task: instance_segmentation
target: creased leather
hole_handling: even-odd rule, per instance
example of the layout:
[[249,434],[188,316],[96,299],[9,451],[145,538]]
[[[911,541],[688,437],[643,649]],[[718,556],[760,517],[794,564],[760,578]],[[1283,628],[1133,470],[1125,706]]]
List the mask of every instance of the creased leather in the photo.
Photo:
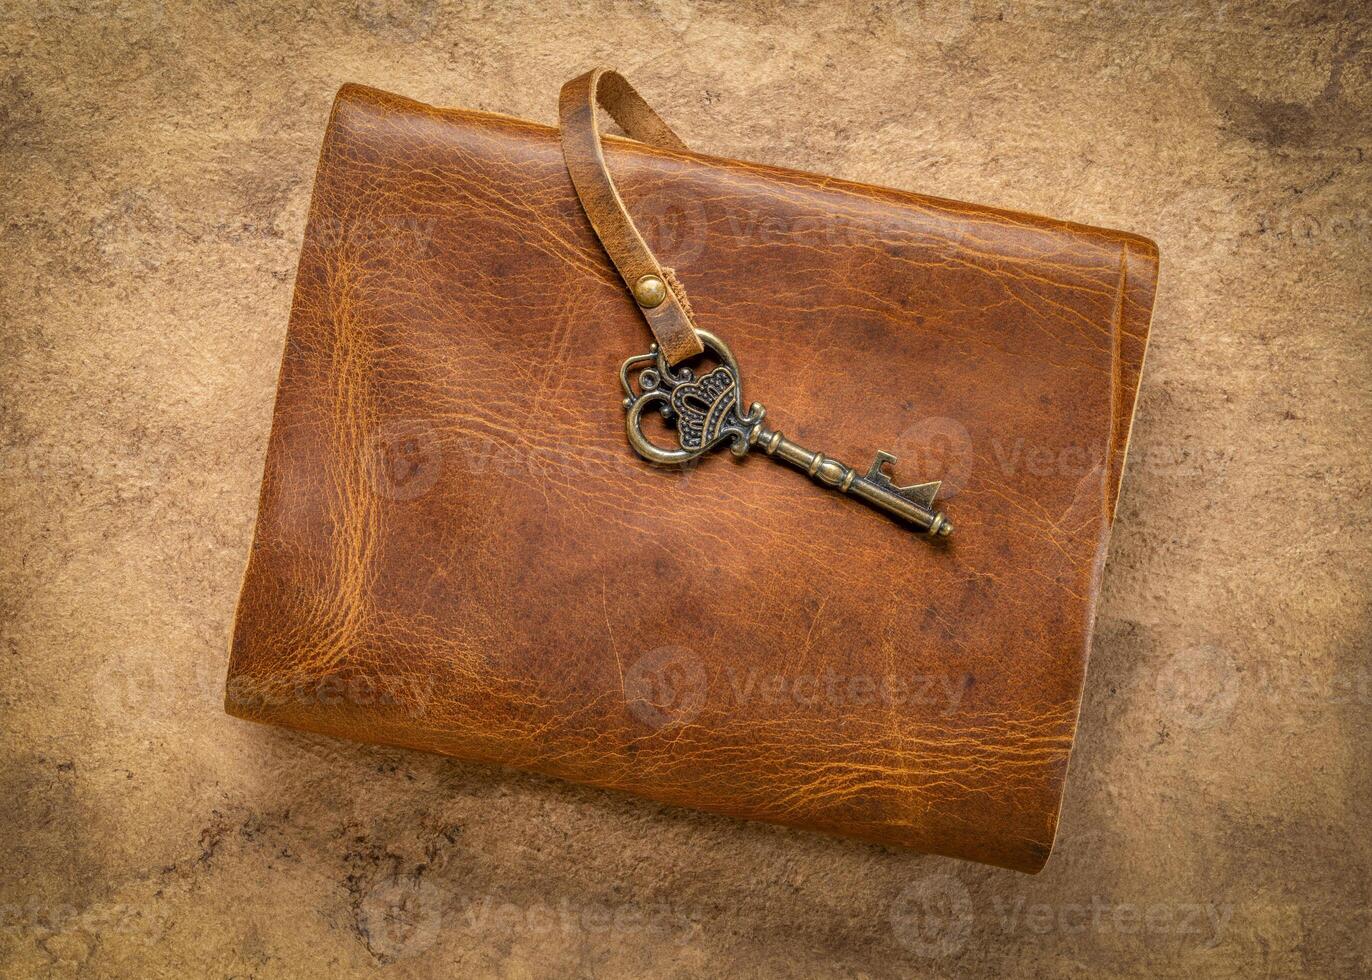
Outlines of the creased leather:
[[[437,109],[363,87],[345,86],[328,125],[301,257],[252,547],[234,629],[226,709],[243,718],[528,769],[672,803],[1036,871],[1051,849],[1084,678],[1092,618],[1144,354],[1157,272],[1156,246],[1137,236],[610,138],[603,150],[634,215],[679,211],[686,225],[653,247],[689,281],[695,310],[736,352],[748,391],[793,438],[863,468],[878,447],[901,454],[931,425],[954,433],[958,492],[943,502],[958,531],[943,548],[767,459],[717,454],[682,472],[648,467],[626,445],[617,367],[647,345],[640,315],[577,201],[554,129],[505,117]],[[902,458],[895,468],[902,483],[929,478],[930,460]],[[658,702],[643,678],[664,664],[677,682]]]

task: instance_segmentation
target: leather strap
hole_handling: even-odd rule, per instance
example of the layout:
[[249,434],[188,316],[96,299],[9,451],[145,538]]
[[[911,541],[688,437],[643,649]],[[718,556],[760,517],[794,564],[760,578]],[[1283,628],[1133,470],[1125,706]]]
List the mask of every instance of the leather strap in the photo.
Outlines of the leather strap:
[[[609,68],[596,68],[566,83],[560,92],[559,109],[562,148],[569,175],[585,212],[606,251],[634,297],[669,365],[674,365],[703,351],[686,293],[671,269],[661,266],[641,236],[626,208],[607,169],[596,110],[597,101],[633,140],[673,150],[686,150],[686,146],[621,75]],[[665,288],[654,290],[656,284],[644,277],[657,277]]]

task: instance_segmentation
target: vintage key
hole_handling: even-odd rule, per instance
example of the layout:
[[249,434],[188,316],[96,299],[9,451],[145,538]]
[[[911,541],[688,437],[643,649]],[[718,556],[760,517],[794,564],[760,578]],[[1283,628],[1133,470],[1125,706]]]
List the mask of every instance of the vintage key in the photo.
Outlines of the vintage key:
[[[699,377],[689,368],[671,369],[654,343],[648,353],[629,358],[620,368],[620,378],[625,391],[626,429],[629,443],[644,458],[658,465],[681,465],[728,441],[733,453],[740,457],[755,447],[809,474],[816,481],[857,498],[929,535],[948,536],[954,525],[932,505],[940,485],[938,481],[903,487],[896,486],[885,468],[896,461],[893,455],[879,450],[865,476],[836,460],[804,448],[762,424],[766,409],[755,401],[743,415],[741,377],[736,361],[726,345],[707,330],[696,331],[705,346],[720,360],[719,366]],[[653,406],[676,428],[680,449],[664,449],[647,438],[642,431],[643,412]],[[629,374],[639,367],[636,392]]]

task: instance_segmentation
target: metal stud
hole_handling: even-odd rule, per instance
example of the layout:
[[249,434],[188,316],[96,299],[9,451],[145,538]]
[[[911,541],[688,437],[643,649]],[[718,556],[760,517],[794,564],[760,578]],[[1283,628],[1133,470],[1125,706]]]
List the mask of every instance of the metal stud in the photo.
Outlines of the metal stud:
[[649,274],[640,278],[633,287],[633,295],[640,306],[646,309],[652,309],[662,304],[667,296],[667,286],[659,276]]

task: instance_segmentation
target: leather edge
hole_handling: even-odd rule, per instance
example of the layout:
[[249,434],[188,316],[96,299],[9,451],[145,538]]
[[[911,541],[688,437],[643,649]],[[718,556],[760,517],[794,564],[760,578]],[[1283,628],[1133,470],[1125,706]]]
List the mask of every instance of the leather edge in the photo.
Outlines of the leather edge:
[[238,652],[244,609],[242,600],[247,579],[256,556],[262,516],[265,508],[269,470],[267,465],[272,444],[276,438],[290,339],[290,320],[298,303],[300,287],[299,272],[309,228],[316,220],[321,179],[332,151],[337,119],[344,106],[355,95],[366,96],[371,90],[355,83],[345,83],[336,91],[329,110],[312,180],[310,204],[307,209],[305,227],[301,234],[302,252],[298,253],[287,327],[283,333],[266,445],[263,452],[262,475],[258,485],[258,499],[248,551],[244,564],[228,640],[229,649],[224,697],[224,712],[230,716],[251,721],[257,720],[235,703],[232,697],[234,678],[241,674]]
[[[1094,561],[1083,656],[1082,683],[1076,697],[1076,711],[1056,804],[1050,817],[1047,846],[1039,853],[1033,853],[1034,863],[1012,869],[1036,876],[1045,867],[1055,848],[1079,733],[1086,685],[1089,677],[1100,593],[1140,390],[1151,332],[1160,266],[1160,249],[1154,240],[1135,234],[1119,232],[1123,236],[1115,329],[1117,351],[1112,429],[1122,423],[1122,432],[1112,435],[1112,451],[1108,463],[1106,528]],[[1122,378],[1121,345],[1125,337],[1132,334],[1140,346],[1136,364],[1126,378]],[[1136,253],[1134,263],[1130,261],[1131,249]]]
[[1136,235],[1127,234],[1122,244],[1121,309],[1116,328],[1118,343],[1123,344],[1128,337],[1138,348],[1136,364],[1128,381],[1128,391],[1117,391],[1114,420],[1122,425],[1122,430],[1112,452],[1111,465],[1111,481],[1108,487],[1108,520],[1113,524],[1130,446],[1151,334],[1160,269],[1160,249],[1153,240]]
[[[866,202],[875,199],[903,207],[935,207],[1018,225],[1070,230],[1108,239],[1122,246],[1133,245],[1156,256],[1158,248],[1153,241],[1137,233],[1047,216],[1036,212],[993,205],[971,203],[910,190],[874,184],[782,166],[703,153],[692,149],[678,150],[657,146],[614,134],[606,133],[601,136],[603,143],[630,148],[637,152],[732,168],[744,168],[781,181],[799,181],[809,184],[822,184],[826,191],[860,195]],[[438,107],[360,83],[347,83],[340,89],[377,103],[410,107],[426,113],[480,119],[533,131],[558,140],[558,127],[507,114],[459,107]]]

